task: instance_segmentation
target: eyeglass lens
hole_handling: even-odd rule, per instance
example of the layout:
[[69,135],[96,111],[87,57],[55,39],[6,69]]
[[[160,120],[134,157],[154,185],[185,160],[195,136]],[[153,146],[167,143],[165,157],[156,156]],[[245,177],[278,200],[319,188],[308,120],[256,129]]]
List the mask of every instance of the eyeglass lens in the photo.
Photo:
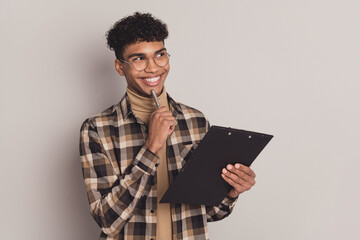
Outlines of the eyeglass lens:
[[[157,66],[162,67],[166,66],[168,64],[169,58],[170,55],[166,53],[160,53],[160,54],[152,58]],[[140,71],[145,69],[148,65],[150,60],[147,58],[142,58],[140,59],[136,59],[132,61],[131,62],[135,68],[136,70]]]

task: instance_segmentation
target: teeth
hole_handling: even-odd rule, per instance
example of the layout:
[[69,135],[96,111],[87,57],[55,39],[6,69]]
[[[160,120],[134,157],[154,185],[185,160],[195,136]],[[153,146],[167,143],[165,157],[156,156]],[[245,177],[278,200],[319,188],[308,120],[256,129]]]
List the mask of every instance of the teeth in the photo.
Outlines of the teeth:
[[145,81],[150,82],[155,82],[159,80],[160,76],[152,78],[144,78]]

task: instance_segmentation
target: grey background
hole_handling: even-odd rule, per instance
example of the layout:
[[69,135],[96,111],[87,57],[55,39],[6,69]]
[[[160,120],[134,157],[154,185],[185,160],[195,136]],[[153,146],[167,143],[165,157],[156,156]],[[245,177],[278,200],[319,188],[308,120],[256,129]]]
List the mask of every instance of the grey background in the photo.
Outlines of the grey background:
[[79,129],[84,119],[101,111],[120,100],[125,90],[125,80],[116,74],[113,66],[114,54],[106,48],[105,33],[115,21],[138,10],[152,13],[167,23],[170,31],[166,45],[171,55],[171,70],[166,83],[167,91],[177,100],[202,110],[213,124],[264,132],[274,134],[275,138],[254,163],[253,168],[257,175],[255,188],[241,196],[231,216],[223,221],[209,224],[210,237],[215,240],[224,239],[359,239],[360,215],[359,168],[360,119],[359,106],[360,54],[359,1],[310,0],[192,1],[39,1],[1,1],[0,20],[0,78],[1,122],[0,126],[1,166],[0,239],[98,239],[99,229],[88,213],[89,208],[81,173],[78,149]]

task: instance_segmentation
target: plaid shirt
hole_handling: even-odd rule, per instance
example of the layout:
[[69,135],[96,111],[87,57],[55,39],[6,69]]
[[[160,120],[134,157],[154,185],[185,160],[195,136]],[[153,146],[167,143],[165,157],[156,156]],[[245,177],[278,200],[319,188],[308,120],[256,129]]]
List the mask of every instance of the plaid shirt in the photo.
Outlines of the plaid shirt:
[[[90,208],[90,213],[102,230],[100,239],[129,239],[133,240],[156,239],[156,229],[157,219],[156,215],[157,199],[156,171],[159,164],[159,157],[143,146],[147,137],[147,126],[133,114],[128,96],[126,93],[121,101],[93,117],[86,119],[81,127],[80,140],[80,151],[83,176],[85,181]],[[176,102],[168,95],[170,110],[178,121],[174,131],[167,140],[167,149],[169,180],[170,185],[186,162],[186,155],[196,147],[209,128],[209,123],[202,113],[197,110]],[[207,222],[220,220],[227,216],[231,213],[235,201],[226,197],[219,206],[210,207],[201,205],[179,204],[171,204],[172,232],[173,239],[201,240],[208,239]]]

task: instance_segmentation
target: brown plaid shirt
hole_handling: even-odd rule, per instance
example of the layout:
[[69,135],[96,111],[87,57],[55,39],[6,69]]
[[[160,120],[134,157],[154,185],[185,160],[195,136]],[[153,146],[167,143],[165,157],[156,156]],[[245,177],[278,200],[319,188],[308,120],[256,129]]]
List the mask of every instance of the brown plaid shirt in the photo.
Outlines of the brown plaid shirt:
[[[156,228],[157,220],[156,213],[157,199],[156,170],[159,164],[159,157],[143,146],[147,137],[147,126],[133,114],[128,97],[126,93],[122,100],[99,114],[84,121],[81,127],[80,142],[80,151],[82,168],[90,207],[90,213],[102,230],[100,239],[128,239],[133,240],[156,239]],[[201,112],[197,110],[176,102],[168,95],[170,109],[177,120],[177,124],[175,130],[167,140],[167,148],[169,179],[170,185],[186,162],[186,155],[196,147],[209,128],[209,123]],[[210,207],[201,205],[179,204],[171,204],[171,211],[173,239],[199,240],[208,239],[207,222],[220,220],[229,215],[232,210],[235,201],[226,197],[219,206]]]

